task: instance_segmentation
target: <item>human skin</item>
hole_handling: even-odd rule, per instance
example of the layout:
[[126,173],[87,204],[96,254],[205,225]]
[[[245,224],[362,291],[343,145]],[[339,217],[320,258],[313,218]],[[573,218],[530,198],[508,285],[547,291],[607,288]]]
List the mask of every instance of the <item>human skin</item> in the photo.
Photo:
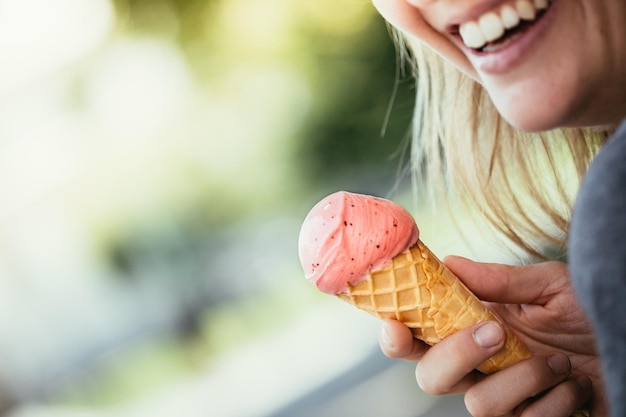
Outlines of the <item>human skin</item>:
[[[496,70],[488,67],[487,61],[505,61],[506,53],[486,57],[465,46],[454,30],[461,23],[472,20],[490,10],[497,10],[504,5],[514,3],[510,0],[373,0],[377,9],[392,25],[422,40],[483,85],[501,114],[512,124],[524,130],[534,131],[551,129],[557,127],[582,127],[618,124],[626,115],[626,27],[623,23],[626,12],[626,2],[619,0],[554,0],[544,18],[545,24],[536,24],[542,29],[525,48],[510,45],[510,55],[518,55],[514,62]],[[526,36],[530,38],[535,29],[531,28]]]
[[[423,390],[434,395],[440,395],[465,392],[466,407],[474,417],[517,415],[524,408],[529,414],[548,417],[569,416],[592,397],[592,413],[594,417],[608,416],[598,357],[595,351],[591,325],[575,296],[569,282],[567,266],[559,261],[525,266],[513,266],[475,262],[459,257],[447,257],[444,262],[478,297],[489,302],[489,306],[510,326],[529,347],[535,356],[489,376],[482,375],[473,369],[504,346],[503,331],[497,323],[491,323],[496,329],[480,325],[459,331],[432,347],[412,338],[410,331],[398,322],[389,321],[384,324],[379,339],[382,350],[388,357],[419,361],[416,372],[417,382]],[[479,328],[487,333],[481,335]]]
[[[623,22],[626,11],[624,0],[555,0],[540,22],[532,26],[502,54],[485,55],[466,47],[456,33],[459,25],[476,19],[485,13],[515,2],[508,0],[373,0],[374,5],[393,26],[419,39],[484,86],[503,117],[522,130],[539,131],[562,127],[616,126],[626,115],[626,26]],[[530,410],[543,407],[537,416],[569,416],[568,412],[589,396],[589,387],[585,381],[592,382],[593,416],[598,417],[608,416],[591,329],[571,289],[566,266],[558,263],[514,267],[478,264],[452,257],[447,264],[479,296],[493,302],[492,307],[501,314],[506,322],[521,332],[529,346],[539,356],[488,377],[478,377],[471,370],[500,347],[499,343],[486,350],[474,342],[474,329],[462,330],[431,349],[407,336],[405,329],[397,323],[386,323],[381,340],[381,348],[388,356],[418,359],[417,379],[426,391],[435,394],[466,391],[466,403],[475,416],[516,415],[513,411],[520,404]],[[550,370],[547,359],[552,352],[564,352],[571,361],[571,371],[565,374],[556,374]],[[524,295],[511,298],[507,286]],[[534,288],[541,303],[524,289]],[[576,347],[563,343],[569,339],[578,341]],[[540,398],[534,397],[538,392],[545,392]],[[541,325],[542,332],[534,331]]]

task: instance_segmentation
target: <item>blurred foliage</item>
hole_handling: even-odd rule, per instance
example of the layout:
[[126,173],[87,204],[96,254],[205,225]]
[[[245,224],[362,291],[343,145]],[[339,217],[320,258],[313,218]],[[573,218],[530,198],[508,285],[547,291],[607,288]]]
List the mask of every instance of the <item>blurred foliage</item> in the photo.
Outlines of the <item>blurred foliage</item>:
[[[220,283],[219,272],[207,268],[205,258],[208,253],[216,255],[231,244],[221,239],[223,229],[245,222],[242,218],[305,214],[311,202],[330,189],[340,188],[371,193],[389,192],[400,175],[397,170],[405,164],[406,137],[412,111],[413,87],[411,80],[399,66],[397,54],[386,25],[368,1],[356,0],[307,0],[296,2],[285,0],[116,0],[115,4],[121,22],[120,27],[127,33],[173,40],[182,51],[192,70],[201,94],[220,99],[224,113],[240,112],[240,120],[229,121],[223,132],[207,123],[204,138],[213,157],[207,160],[190,155],[182,172],[188,194],[179,195],[174,210],[152,220],[143,214],[131,224],[124,223],[116,228],[107,227],[104,251],[118,274],[134,285],[145,280],[155,280],[155,271],[177,283],[172,290],[194,314],[201,307],[225,298],[228,285]],[[208,280],[211,286],[209,295],[197,289]],[[239,131],[239,123],[248,130]]]
[[374,169],[378,175],[395,173],[397,167],[407,162],[401,158],[406,146],[406,138],[412,112],[412,79],[407,79],[397,61],[397,55],[384,23],[379,19],[370,19],[358,32],[342,38],[336,38],[331,35],[319,37],[315,29],[310,30],[310,53],[315,65],[314,88],[316,92],[316,105],[304,127],[297,158],[304,163],[305,175],[324,183],[334,183],[338,177],[352,171],[362,173],[368,169]]
[[[85,303],[77,307],[67,302],[68,317],[105,317],[108,333],[85,352],[85,368],[65,370],[75,384],[56,383],[46,395],[86,404],[116,403],[199,368],[198,364],[284,322],[317,300],[301,280],[297,264],[297,227],[313,202],[331,189],[349,189],[368,193],[389,193],[405,164],[406,136],[412,111],[413,83],[398,65],[397,54],[383,20],[367,0],[113,0],[116,16],[115,34],[88,61],[68,71],[67,79],[50,89],[64,92],[54,95],[52,115],[74,129],[50,132],[44,123],[33,136],[49,147],[37,148],[42,161],[34,158],[23,165],[26,179],[44,162],[61,160],[50,171],[64,167],[66,152],[77,165],[77,178],[23,216],[14,233],[24,240],[24,259],[36,281],[49,282],[62,304],[72,296]],[[96,330],[91,322],[84,328],[59,314],[77,348]],[[104,291],[110,298],[93,307],[81,291]],[[33,246],[45,255],[55,270],[33,258]],[[23,145],[25,155],[32,156],[33,145]],[[36,379],[32,393],[47,382]]]
[[360,0],[309,0],[294,2],[283,0],[217,0],[209,1],[187,0],[116,0],[116,5],[128,28],[134,31],[172,37],[182,46],[198,78],[216,83],[241,68],[260,71],[267,66],[282,65],[304,76],[311,92],[311,102],[294,142],[296,147],[290,155],[298,171],[297,188],[316,186],[326,187],[340,176],[369,169],[387,173],[389,186],[396,168],[406,163],[402,158],[412,111],[413,93],[412,79],[399,67],[398,56],[385,23],[376,13],[369,2]]
[[[218,265],[207,265],[206,256],[217,259],[235,245],[237,252],[245,252],[248,245],[232,242],[222,230],[231,225],[246,224],[245,217],[263,218],[266,212],[275,217],[301,215],[320,194],[336,188],[373,193],[390,191],[398,178],[398,168],[405,164],[404,155],[413,102],[413,83],[399,66],[396,50],[386,25],[369,2],[361,0],[146,0],[115,0],[123,31],[146,36],[159,37],[174,41],[185,55],[202,95],[224,97],[223,104],[225,110],[241,113],[233,122],[249,129],[239,132],[233,125],[206,138],[215,157],[207,163],[214,164],[215,174],[207,180],[202,178],[202,166],[195,175],[193,165],[187,167],[195,197],[167,221],[117,231],[107,250],[113,266],[134,286],[162,276],[173,297],[177,297],[185,308],[184,321],[192,334],[217,334],[203,331],[199,313],[209,306],[215,311],[218,305],[229,310],[235,297],[256,296],[268,285],[262,279],[246,280],[230,278],[229,264],[222,273]],[[274,249],[295,257],[295,238],[270,232],[275,247],[281,240],[291,246]],[[238,268],[237,275],[258,275],[259,271]],[[220,320],[211,320],[212,325],[221,330]],[[243,239],[250,239],[250,232],[243,232]],[[272,260],[271,253],[258,254]],[[216,313],[213,317],[233,317]],[[260,321],[275,322],[272,317]]]

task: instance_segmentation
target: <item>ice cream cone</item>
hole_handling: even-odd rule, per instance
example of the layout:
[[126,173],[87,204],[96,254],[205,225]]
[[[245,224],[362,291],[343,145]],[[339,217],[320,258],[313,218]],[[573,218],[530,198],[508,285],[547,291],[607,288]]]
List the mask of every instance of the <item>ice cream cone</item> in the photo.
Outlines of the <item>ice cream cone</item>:
[[[381,319],[393,319],[401,322],[411,329],[415,337],[431,345],[436,344],[446,337],[459,330],[484,321],[501,321],[419,240],[409,250],[394,257],[391,265],[382,269],[371,272],[369,279],[349,286],[347,292],[336,293],[339,298]],[[482,373],[492,373],[531,356],[531,353],[512,331],[505,326],[507,337],[504,348],[497,354],[486,361],[478,368]]]

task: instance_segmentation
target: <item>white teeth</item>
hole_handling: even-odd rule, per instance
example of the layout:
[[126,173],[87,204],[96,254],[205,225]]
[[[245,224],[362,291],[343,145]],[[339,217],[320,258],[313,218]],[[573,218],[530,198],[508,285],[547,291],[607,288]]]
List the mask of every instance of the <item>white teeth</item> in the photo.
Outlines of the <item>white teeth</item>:
[[505,29],[499,17],[496,13],[490,12],[480,17],[478,24],[483,35],[486,41],[489,42],[493,41],[501,37],[504,33]]
[[506,5],[501,10],[500,15],[503,25],[506,29],[510,29],[516,27],[520,21],[520,17],[512,6]]
[[533,3],[528,0],[518,0],[516,3],[516,8],[517,12],[522,19],[531,21],[535,19],[536,15],[536,10]]
[[515,1],[502,7],[499,11],[490,11],[483,15],[477,20],[464,23],[459,26],[459,33],[466,46],[477,49],[484,47],[487,43],[492,42],[500,38],[505,34],[506,30],[517,27],[523,21],[532,21],[536,19],[538,12],[547,9],[551,0],[515,0]]
[[486,44],[487,42],[477,22],[469,22],[460,26],[460,34],[464,42],[468,47],[473,48],[480,48]]

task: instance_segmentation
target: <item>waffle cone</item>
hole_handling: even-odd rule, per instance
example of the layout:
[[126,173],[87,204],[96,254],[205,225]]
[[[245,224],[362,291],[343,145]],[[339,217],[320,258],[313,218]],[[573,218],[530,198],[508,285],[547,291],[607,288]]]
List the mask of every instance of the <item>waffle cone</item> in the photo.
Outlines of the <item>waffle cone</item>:
[[[414,337],[432,345],[461,329],[486,321],[501,321],[419,240],[413,247],[393,259],[392,265],[380,270],[371,272],[370,279],[349,287],[348,292],[336,294],[339,298],[381,319],[393,319],[401,322],[411,329]],[[511,330],[505,326],[507,338],[503,349],[478,367],[481,372],[492,373],[531,356],[531,352],[522,343]]]

